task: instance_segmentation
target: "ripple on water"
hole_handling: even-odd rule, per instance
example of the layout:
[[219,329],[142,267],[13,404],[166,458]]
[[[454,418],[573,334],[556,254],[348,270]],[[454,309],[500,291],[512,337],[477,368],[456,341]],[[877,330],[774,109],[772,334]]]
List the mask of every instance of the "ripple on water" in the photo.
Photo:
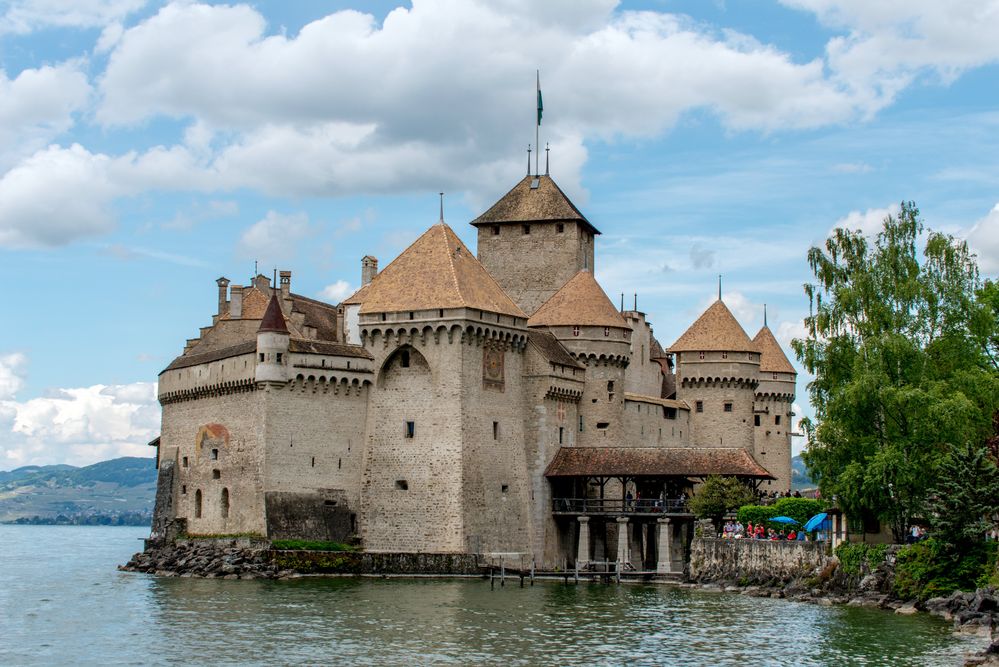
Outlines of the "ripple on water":
[[154,578],[113,569],[139,547],[144,530],[131,528],[0,526],[0,618],[5,619],[0,664],[286,664],[347,663],[361,665],[464,664],[799,665],[954,665],[967,643],[953,637],[945,624],[924,616],[902,617],[871,609],[806,605],[786,601],[652,586],[563,585],[560,581],[495,589],[480,580],[365,580],[308,578],[277,582]]

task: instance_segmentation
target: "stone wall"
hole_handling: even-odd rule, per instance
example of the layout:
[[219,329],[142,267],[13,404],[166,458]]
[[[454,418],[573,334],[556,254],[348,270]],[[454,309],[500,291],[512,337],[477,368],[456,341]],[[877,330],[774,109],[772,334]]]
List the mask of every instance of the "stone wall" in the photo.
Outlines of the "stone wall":
[[[755,459],[765,468],[778,479],[764,481],[761,485],[761,490],[785,491],[791,489],[791,441],[792,415],[791,402],[783,397],[768,394],[762,395],[757,393],[755,418],[759,418],[761,424],[754,428]],[[780,423],[776,423],[778,416]]]
[[639,447],[659,446],[664,447],[681,447],[690,446],[689,410],[677,408],[667,411],[667,407],[655,402],[626,398],[624,408],[624,445]]
[[775,580],[789,581],[825,567],[832,557],[826,555],[827,544],[819,542],[798,542],[758,540],[733,540],[697,537],[692,541],[689,574],[692,580],[703,582],[720,581],[730,581],[744,583],[767,583]]
[[632,329],[630,355],[631,362],[627,369],[624,390],[630,393],[659,397],[662,389],[662,367],[650,358],[653,337],[652,328],[645,318],[645,314],[638,311],[625,311],[623,315]]

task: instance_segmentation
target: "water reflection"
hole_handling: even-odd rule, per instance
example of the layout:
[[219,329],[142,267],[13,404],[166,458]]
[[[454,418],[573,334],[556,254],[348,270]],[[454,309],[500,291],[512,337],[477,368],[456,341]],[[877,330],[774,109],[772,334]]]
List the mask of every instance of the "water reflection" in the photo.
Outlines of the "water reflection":
[[156,578],[113,571],[138,546],[137,531],[115,528],[0,527],[0,604],[5,626],[0,646],[0,664],[107,663],[160,664],[468,664],[845,665],[957,665],[962,647],[944,624],[923,616],[899,617],[873,609],[833,608],[653,586],[571,585],[551,581],[520,589],[516,580],[494,590],[483,580],[303,579],[276,582]]

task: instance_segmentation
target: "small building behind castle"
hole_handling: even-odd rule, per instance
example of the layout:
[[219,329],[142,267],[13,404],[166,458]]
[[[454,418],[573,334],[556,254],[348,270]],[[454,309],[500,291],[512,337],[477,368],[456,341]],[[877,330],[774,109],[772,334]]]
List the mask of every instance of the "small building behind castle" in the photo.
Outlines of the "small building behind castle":
[[719,297],[677,340],[664,349],[642,311],[617,309],[594,278],[598,231],[548,175],[529,175],[472,223],[478,232],[477,255],[441,219],[380,271],[375,257],[362,258],[362,288],[339,305],[328,304],[293,293],[291,271],[280,271],[277,284],[259,274],[245,286],[218,279],[218,308],[212,319],[159,376],[162,431],[157,441],[160,481],[153,535],[180,523],[189,534],[256,534],[273,539],[357,540],[369,552],[524,554],[544,569],[614,559],[642,571],[674,572],[681,567],[691,519],[685,501],[699,481],[711,474],[735,476],[764,489],[783,490],[790,486],[791,426],[796,373],[766,325],[751,339]]

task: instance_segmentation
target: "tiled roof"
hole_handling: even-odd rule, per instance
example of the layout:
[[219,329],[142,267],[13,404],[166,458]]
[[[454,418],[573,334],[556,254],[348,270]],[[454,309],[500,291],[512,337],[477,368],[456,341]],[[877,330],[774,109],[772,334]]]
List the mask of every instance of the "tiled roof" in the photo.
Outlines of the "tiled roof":
[[203,364],[245,354],[254,353],[256,350],[256,339],[227,347],[216,349],[206,352],[182,355],[173,360],[162,372]]
[[271,332],[288,334],[289,330],[285,319],[277,296],[278,292],[274,292],[271,297],[266,310],[259,326],[258,331],[263,332]]
[[528,175],[489,209],[471,222],[473,226],[496,224],[541,221],[566,221],[577,222],[590,232],[596,235],[600,233],[571,202],[550,176],[546,175],[537,177],[538,187],[530,188],[536,177]]
[[711,351],[746,352],[758,352],[757,348],[725,305],[723,301],[719,299],[710,306],[669,349],[670,352]]
[[373,279],[366,288],[360,313],[395,312],[465,307],[522,318],[527,317],[494,280],[448,225],[442,222],[429,229]]
[[528,321],[528,326],[563,326],[567,325],[606,326],[621,328],[629,328],[626,321],[607,296],[589,271],[581,270],[544,303],[538,309]]
[[753,341],[761,353],[760,366],[760,372],[796,373],[795,369],[787,358],[770,329],[765,325],[756,335]]
[[270,300],[270,296],[254,286],[244,292],[242,303],[241,319],[262,319],[266,310]]
[[586,368],[575,360],[552,333],[545,331],[532,330],[528,332],[530,343],[534,345],[550,362],[566,366],[577,368]]
[[742,448],[577,447],[561,447],[545,472],[545,477],[612,476],[668,476],[701,477],[709,475],[721,475],[775,479],[768,471],[758,464],[746,450]]
[[290,294],[293,305],[293,311],[300,312],[305,315],[304,325],[317,329],[317,338],[330,341],[337,340],[339,336],[337,329],[337,315],[336,306],[296,294]]
[[372,359],[374,357],[361,346],[341,343],[317,341],[292,338],[289,345],[289,352],[320,354],[335,356],[341,356]]
[[[341,302],[341,305],[357,305],[361,304],[371,284],[369,283],[361,287],[352,295]],[[376,274],[375,279],[379,276]]]
[[684,410],[690,410],[690,406],[685,401],[673,399],[662,398],[636,394],[625,391],[624,397],[626,401],[630,401],[647,403],[659,405],[665,407],[671,407]]

